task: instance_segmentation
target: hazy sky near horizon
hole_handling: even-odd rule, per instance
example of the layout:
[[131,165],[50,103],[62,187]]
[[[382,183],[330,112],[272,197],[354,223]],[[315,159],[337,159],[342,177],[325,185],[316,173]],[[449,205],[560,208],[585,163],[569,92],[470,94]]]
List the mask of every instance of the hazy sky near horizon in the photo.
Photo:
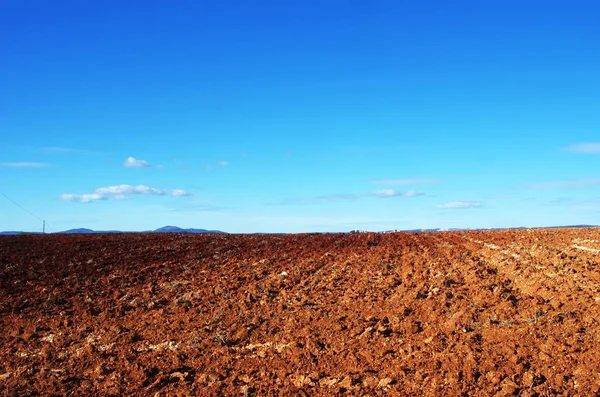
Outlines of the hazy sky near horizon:
[[[0,191],[35,215],[46,220],[53,232],[82,226],[94,229],[147,230],[166,225],[218,229],[230,232],[285,232],[536,226],[600,223],[600,3],[591,1],[150,1],[8,1],[0,3]],[[0,195],[0,230],[40,231],[41,222]]]

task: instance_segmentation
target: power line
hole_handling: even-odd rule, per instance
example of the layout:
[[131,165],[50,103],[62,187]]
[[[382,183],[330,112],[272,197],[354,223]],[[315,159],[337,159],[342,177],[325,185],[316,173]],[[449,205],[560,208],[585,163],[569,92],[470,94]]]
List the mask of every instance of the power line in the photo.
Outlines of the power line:
[[0,194],[3,196],[15,205],[32,216],[41,221],[44,222],[44,220],[39,217],[28,210],[9,197],[4,193],[0,191]]
[[21,209],[37,219],[43,222],[43,229],[44,233],[47,230],[52,233],[54,231],[53,230],[44,219],[41,218],[36,215],[19,204],[14,200],[9,197],[4,193],[0,191],[0,195],[4,196],[5,198]]

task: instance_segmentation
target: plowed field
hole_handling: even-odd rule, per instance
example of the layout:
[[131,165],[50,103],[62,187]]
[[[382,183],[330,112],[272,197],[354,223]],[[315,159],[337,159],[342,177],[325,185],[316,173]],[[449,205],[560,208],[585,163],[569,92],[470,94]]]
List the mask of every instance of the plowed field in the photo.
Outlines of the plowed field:
[[218,395],[247,396],[338,395],[519,396],[595,395],[600,389],[600,229],[527,229],[523,230],[376,234],[219,235],[137,234],[0,236],[0,395],[126,395],[153,396]]

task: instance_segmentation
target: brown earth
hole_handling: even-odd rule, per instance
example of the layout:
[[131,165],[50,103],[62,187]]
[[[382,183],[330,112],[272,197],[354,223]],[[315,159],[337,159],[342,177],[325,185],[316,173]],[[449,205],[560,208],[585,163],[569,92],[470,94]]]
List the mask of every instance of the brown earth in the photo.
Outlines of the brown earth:
[[156,234],[0,236],[0,396],[48,395],[126,395],[153,396],[216,395],[250,396],[333,395],[518,396],[596,395],[600,392],[600,323],[600,229],[526,229],[520,230],[419,233],[296,235],[202,235]]

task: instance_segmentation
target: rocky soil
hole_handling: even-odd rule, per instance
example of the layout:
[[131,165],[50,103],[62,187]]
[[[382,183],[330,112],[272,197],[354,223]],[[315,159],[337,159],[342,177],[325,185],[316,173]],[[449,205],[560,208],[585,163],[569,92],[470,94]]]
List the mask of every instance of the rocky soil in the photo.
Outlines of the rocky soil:
[[154,234],[58,235],[0,236],[0,396],[55,395],[98,395],[185,396],[189,395],[276,396],[343,395],[516,396],[598,395],[600,388],[600,228],[374,234],[222,235]]

